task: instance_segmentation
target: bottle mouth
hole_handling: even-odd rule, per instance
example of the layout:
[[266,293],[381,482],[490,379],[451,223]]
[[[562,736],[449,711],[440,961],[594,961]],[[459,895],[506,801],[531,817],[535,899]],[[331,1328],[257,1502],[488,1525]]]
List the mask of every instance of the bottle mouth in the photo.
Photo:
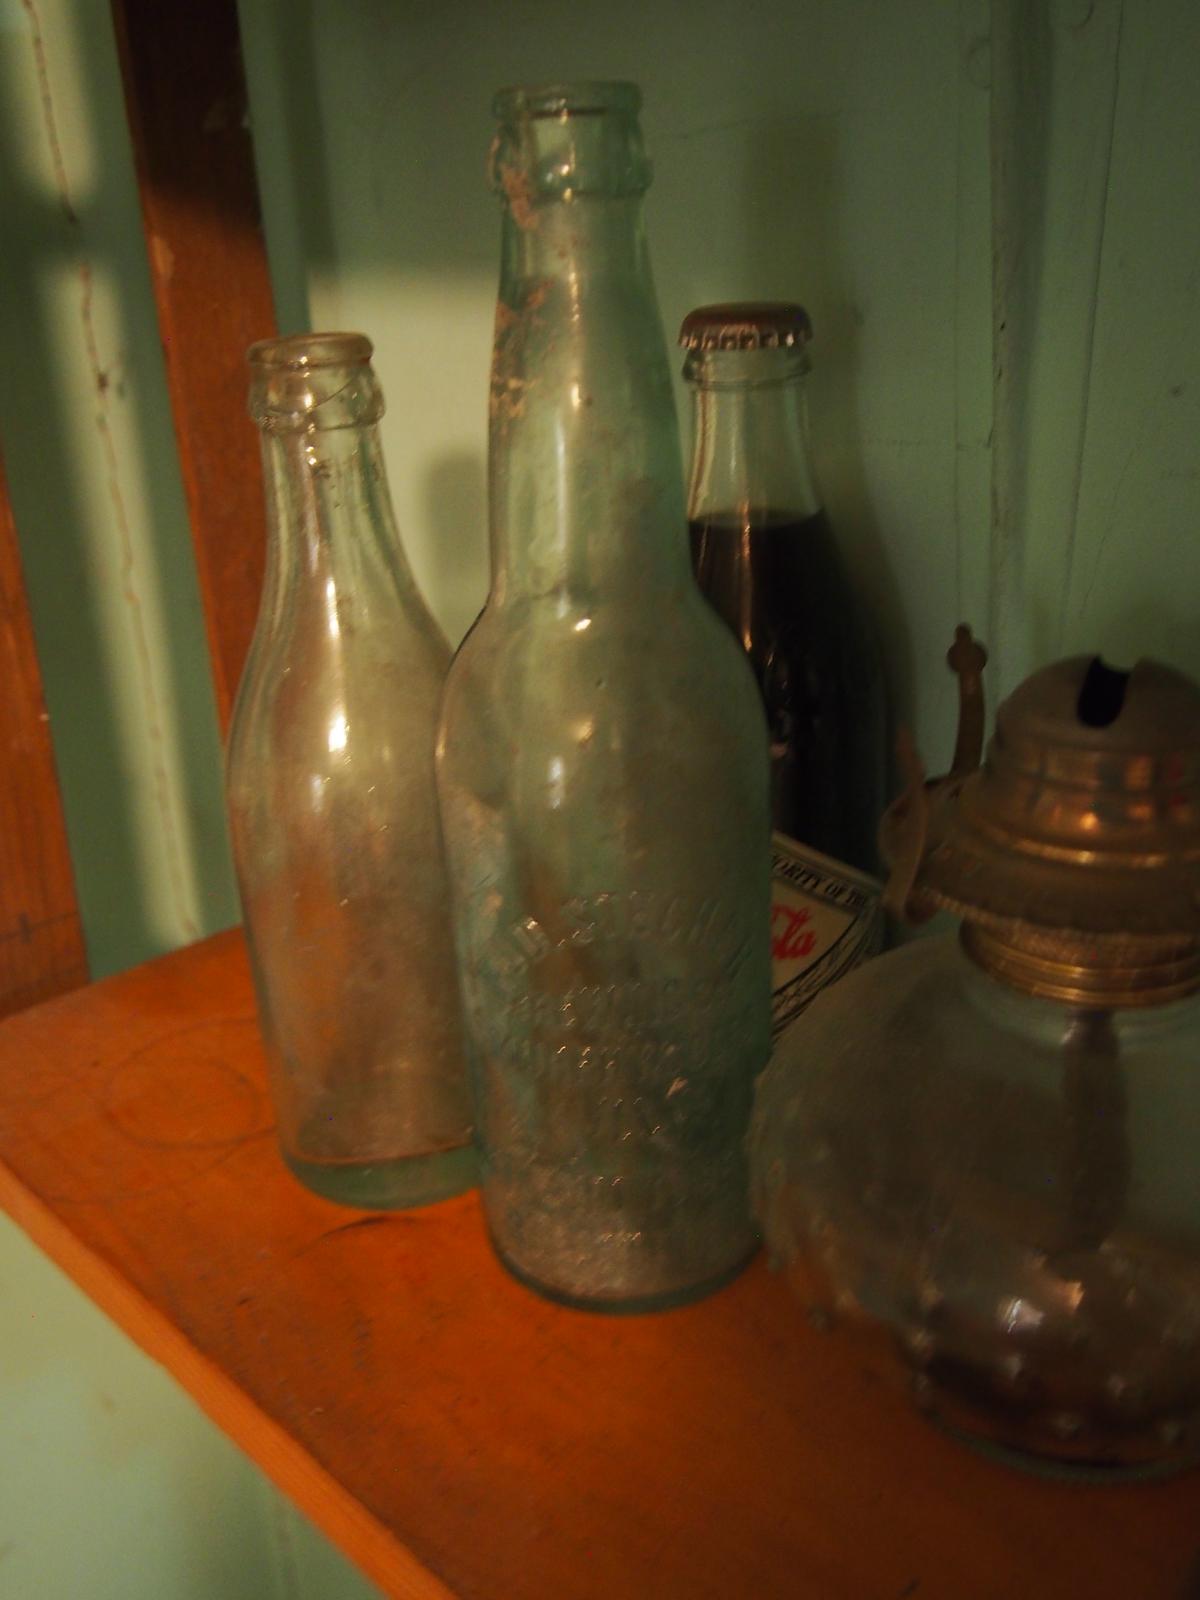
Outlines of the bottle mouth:
[[593,80],[579,82],[529,86],[510,86],[497,91],[493,101],[493,114],[498,121],[504,122],[526,117],[563,119],[574,116],[592,116],[615,112],[638,115],[642,104],[641,91],[635,83],[623,81]]
[[265,433],[311,432],[362,426],[378,421],[384,411],[383,397],[371,365],[373,346],[368,338],[360,333],[331,332],[302,334],[259,341],[246,353],[250,369],[249,414]]
[[353,332],[317,332],[278,337],[259,341],[248,348],[247,359],[252,368],[278,368],[298,370],[335,366],[360,365],[370,362],[374,353],[372,343],[365,335]]
[[502,89],[493,100],[498,123],[489,158],[489,173],[493,189],[503,197],[517,226],[524,232],[536,232],[542,206],[588,198],[614,199],[640,197],[651,182],[651,167],[643,146],[638,117],[642,94],[634,83],[591,81],[576,83]]

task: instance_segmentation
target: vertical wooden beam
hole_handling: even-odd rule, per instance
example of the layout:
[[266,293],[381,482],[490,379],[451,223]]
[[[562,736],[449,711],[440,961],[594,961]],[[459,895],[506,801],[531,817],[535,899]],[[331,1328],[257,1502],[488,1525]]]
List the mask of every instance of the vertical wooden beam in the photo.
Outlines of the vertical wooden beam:
[[209,640],[219,719],[224,732],[257,612],[265,549],[265,526],[257,442],[245,409],[247,345],[276,331],[258,197],[235,0],[198,0],[186,6],[164,5],[161,0],[112,0],[150,264]]
[[0,682],[4,687],[0,699],[0,1016],[86,983],[88,970],[46,713],[3,462],[0,457]]

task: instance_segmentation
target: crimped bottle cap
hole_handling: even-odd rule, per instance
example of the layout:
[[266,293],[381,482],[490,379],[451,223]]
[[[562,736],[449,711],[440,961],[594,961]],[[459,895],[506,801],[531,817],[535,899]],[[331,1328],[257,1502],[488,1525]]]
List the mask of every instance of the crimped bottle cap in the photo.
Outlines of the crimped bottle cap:
[[709,350],[800,349],[812,338],[812,326],[807,312],[799,304],[783,302],[744,302],[704,305],[689,312],[681,324],[678,343],[688,350]]

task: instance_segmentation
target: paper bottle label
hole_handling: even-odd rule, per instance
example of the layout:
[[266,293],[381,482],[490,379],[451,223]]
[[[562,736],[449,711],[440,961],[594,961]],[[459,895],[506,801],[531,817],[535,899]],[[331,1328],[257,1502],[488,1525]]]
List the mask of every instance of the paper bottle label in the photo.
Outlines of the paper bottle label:
[[884,929],[881,901],[882,885],[872,877],[777,832],[772,839],[772,893],[771,922],[773,989],[772,1033],[776,1041],[823,988],[881,949]]

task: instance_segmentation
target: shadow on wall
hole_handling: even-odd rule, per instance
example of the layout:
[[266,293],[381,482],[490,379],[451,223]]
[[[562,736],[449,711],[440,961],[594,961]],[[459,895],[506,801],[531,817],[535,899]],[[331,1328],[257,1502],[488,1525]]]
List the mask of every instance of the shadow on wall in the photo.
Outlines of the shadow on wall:
[[[826,110],[772,117],[771,106],[794,105],[799,94],[789,76],[774,69],[752,93],[755,67],[746,37],[734,29],[734,58],[725,69],[708,65],[688,88],[652,65],[675,59],[690,33],[682,18],[664,9],[646,17],[637,53],[630,52],[631,4],[570,15],[540,2],[514,16],[501,37],[483,23],[479,0],[458,7],[463,24],[451,68],[445,57],[444,17],[373,0],[347,10],[273,3],[244,15],[261,164],[275,179],[261,186],[274,259],[292,243],[310,276],[317,315],[369,318],[383,357],[401,353],[398,382],[385,373],[391,413],[384,432],[401,527],[430,598],[452,633],[473,615],[478,596],[484,514],[482,428],[474,451],[459,401],[481,404],[487,377],[449,308],[491,298],[497,266],[496,208],[483,187],[491,93],[504,80],[634,74],[645,88],[644,128],[659,175],[647,201],[647,220],[668,339],[693,298],[801,298],[815,317],[813,421],[820,478],[853,574],[877,623],[895,703],[910,704],[915,670],[909,630],[866,484],[859,407],[859,323],[840,242],[845,176],[839,164],[840,115]],[[302,285],[288,291],[277,270],[281,309],[303,303]],[[776,19],[770,35],[793,44],[802,27]],[[415,467],[419,481],[410,495],[403,476]],[[685,456],[689,420],[681,413]]]
[[744,175],[746,229],[745,280],[766,298],[799,299],[808,309],[814,325],[812,378],[808,379],[813,450],[817,477],[842,551],[880,639],[892,713],[912,703],[914,668],[912,640],[884,540],[867,489],[859,422],[858,387],[858,344],[863,312],[854,304],[840,245],[837,119],[829,115],[756,124]]
[[476,555],[478,531],[487,527],[486,472],[481,456],[466,450],[439,454],[427,467],[422,481],[424,524],[430,540],[428,567],[431,586],[440,598],[440,609],[448,618],[452,638],[460,637],[471,626],[479,609],[479,588]]
[[[271,2],[244,13],[266,213],[283,319],[305,302],[300,276],[307,271],[318,317],[369,320],[391,406],[384,435],[402,532],[428,596],[452,633],[473,612],[482,564],[483,520],[474,484],[483,472],[482,403],[486,356],[462,332],[493,292],[497,265],[496,209],[483,182],[491,93],[505,80],[633,74],[645,91],[644,127],[658,176],[648,198],[647,221],[668,339],[685,311],[700,298],[801,298],[815,318],[813,421],[819,475],[857,584],[877,622],[894,705],[912,708],[916,687],[930,672],[927,643],[917,659],[897,580],[914,553],[879,521],[869,485],[895,472],[894,462],[863,436],[863,361],[905,347],[904,341],[872,339],[865,357],[857,285],[880,276],[848,253],[847,192],[864,193],[863,176],[847,169],[844,145],[861,160],[877,103],[858,96],[870,79],[819,7],[783,8],[737,27],[714,7],[706,15],[722,45],[681,82],[674,65],[695,40],[694,22],[665,7],[637,20],[630,0],[566,12],[540,0],[514,13],[499,32],[486,22],[482,0],[460,0],[453,59],[445,53],[445,13],[369,0],[349,9]],[[920,553],[940,561],[956,547],[944,506]],[[927,473],[955,463],[946,437],[930,435],[920,464]],[[817,51],[817,62],[798,81],[783,59],[806,42]],[[844,26],[872,38],[870,7],[854,6]],[[946,408],[917,403],[923,423]],[[466,597],[462,567],[474,571],[474,591]],[[912,258],[943,266],[932,248]],[[763,40],[772,41],[772,61],[758,59]],[[914,172],[896,164],[897,185]]]
[[417,580],[453,645],[475,618],[486,583],[485,416],[488,346],[480,334],[490,323],[496,271],[497,209],[483,182],[483,157],[491,130],[487,94],[446,106],[444,18],[370,0],[349,11],[273,1],[242,13],[264,213],[280,325],[285,328],[352,326],[371,336],[388,405],[382,431],[398,525]]
[[[307,332],[312,327],[307,267],[316,262],[334,271],[335,238],[331,208],[333,186],[318,75],[313,0],[290,0],[289,5],[266,5],[242,20],[243,38],[252,26],[262,29],[264,46],[275,69],[261,87],[270,93],[266,104],[260,95],[253,96],[255,150],[270,133],[262,124],[271,119],[278,123],[276,134],[292,157],[267,183],[261,170],[259,186],[270,249],[270,265],[280,333]],[[276,192],[281,184],[288,188],[287,195]]]
[[[483,426],[487,354],[465,336],[493,297],[498,263],[498,210],[484,180],[484,158],[492,131],[489,103],[498,84],[516,79],[637,74],[646,83],[647,137],[654,155],[662,142],[653,123],[678,93],[659,91],[621,34],[625,3],[602,20],[598,12],[573,15],[542,4],[524,10],[498,38],[478,0],[456,7],[462,25],[451,66],[445,56],[444,16],[365,0],[365,9],[331,10],[300,0],[294,8],[273,3],[245,17],[260,158],[277,181],[262,186],[271,247],[299,237],[318,315],[369,318],[380,349],[391,411],[384,435],[403,535],[448,631],[456,634],[477,609],[484,539]],[[682,190],[672,200],[655,187],[647,209],[661,289],[671,290],[659,242],[678,247],[699,216]],[[646,19],[647,29],[662,31],[658,56],[675,50],[682,24],[665,14]],[[703,242],[688,240],[680,265],[704,255]],[[658,241],[664,217],[675,219],[674,240]],[[411,463],[419,480],[410,496],[404,480]],[[704,175],[698,166],[691,176],[697,194]],[[478,416],[478,448],[468,448]],[[281,307],[301,297],[282,294]],[[438,443],[434,423],[449,437]]]
[[[69,409],[51,321],[51,283],[70,275],[80,323],[65,331],[70,337],[90,336],[91,264],[86,260],[82,221],[69,198],[36,188],[22,158],[31,133],[20,126],[18,105],[3,91],[16,74],[0,77],[0,181],[5,224],[0,262],[0,347],[4,352],[4,378],[0,393],[0,427],[7,459],[9,486],[53,729],[68,826],[76,860],[103,852],[111,882],[137,883],[134,846],[121,802],[126,777],[122,746],[112,713],[111,664],[103,644],[99,591],[102,580],[93,567],[86,531],[88,521],[70,438]],[[70,805],[71,775],[90,769],[92,789],[107,793],[101,811]],[[140,928],[139,908],[128,892],[114,911],[118,942],[136,941]],[[32,44],[10,33],[7,52]],[[107,165],[98,151],[97,181],[102,187]],[[95,403],[102,416],[104,397],[98,391]]]
[[[0,420],[82,909],[93,934],[93,968],[118,969],[176,942],[189,920],[185,833],[191,831],[210,866],[212,921],[231,920],[232,901],[221,885],[225,846],[211,688],[196,664],[207,660],[136,199],[113,39],[107,26],[75,39],[54,38],[49,59],[31,8],[27,26],[3,36],[8,68],[0,77],[0,187],[5,223],[0,251],[0,345],[5,353]],[[165,821],[169,885],[154,899],[146,867],[145,816],[139,826],[128,799],[148,770],[151,803]],[[64,82],[77,91],[62,126],[88,133],[85,158],[61,135],[54,94]],[[164,651],[169,675],[155,682],[150,651]],[[70,174],[76,162],[88,172],[87,188],[72,190]],[[38,100],[16,96],[21,80],[37,83]],[[158,614],[170,620],[165,647],[156,640]],[[80,371],[91,395],[80,403]],[[177,787],[166,774],[173,765],[182,775]]]

